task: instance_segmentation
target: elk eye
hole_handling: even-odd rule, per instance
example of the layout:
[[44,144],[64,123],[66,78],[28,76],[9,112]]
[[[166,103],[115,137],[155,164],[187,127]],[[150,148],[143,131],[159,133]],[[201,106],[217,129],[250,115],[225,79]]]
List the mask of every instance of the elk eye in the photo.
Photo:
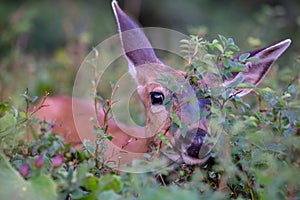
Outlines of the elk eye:
[[150,92],[151,100],[151,104],[154,105],[162,105],[164,100],[164,96],[163,93],[157,92]]

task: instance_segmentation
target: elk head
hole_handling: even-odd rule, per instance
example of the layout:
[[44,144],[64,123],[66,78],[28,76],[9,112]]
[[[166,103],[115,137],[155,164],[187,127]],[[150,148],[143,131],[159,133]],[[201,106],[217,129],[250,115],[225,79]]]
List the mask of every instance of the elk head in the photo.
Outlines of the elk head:
[[[112,5],[117,21],[123,50],[129,66],[129,72],[136,81],[138,94],[145,107],[146,113],[146,135],[148,138],[148,145],[152,142],[158,143],[156,136],[159,132],[164,133],[169,140],[173,148],[172,151],[166,146],[161,149],[164,154],[172,160],[186,163],[187,164],[196,164],[204,162],[214,145],[207,140],[212,134],[208,123],[209,115],[201,119],[196,117],[203,110],[209,111],[209,106],[212,102],[208,99],[196,99],[194,88],[183,77],[184,72],[175,70],[166,65],[158,59],[149,41],[143,32],[133,20],[132,20],[121,10],[116,1],[112,1]],[[221,84],[227,86],[235,82],[238,78],[242,77],[244,82],[252,83],[255,86],[259,84],[269,71],[272,65],[277,59],[290,45],[291,41],[288,39],[274,45],[261,49],[249,52],[251,57],[257,58],[259,61],[246,63],[246,72],[235,73],[233,77]],[[175,113],[179,116],[180,120],[188,124],[185,135],[178,130],[172,133],[170,129],[171,122],[169,109],[164,105],[164,101],[167,96],[173,98],[180,108]],[[159,82],[162,73],[167,75],[183,85],[184,89],[179,91],[171,89]],[[233,91],[231,95],[243,96],[249,93],[253,89],[249,88]],[[208,87],[213,86],[208,75],[202,79]]]

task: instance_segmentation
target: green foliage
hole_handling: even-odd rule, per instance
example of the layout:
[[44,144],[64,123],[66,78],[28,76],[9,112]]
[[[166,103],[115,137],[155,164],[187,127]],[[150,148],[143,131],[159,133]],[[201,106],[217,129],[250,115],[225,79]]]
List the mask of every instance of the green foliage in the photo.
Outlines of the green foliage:
[[[264,88],[260,89],[249,83],[243,83],[243,77],[239,78],[233,83],[228,86],[220,86],[209,88],[203,88],[199,83],[204,75],[210,73],[214,79],[222,85],[225,80],[231,78],[233,73],[245,71],[245,62],[256,62],[257,59],[249,58],[249,53],[241,54],[237,57],[233,57],[240,50],[232,39],[228,39],[222,36],[210,42],[192,35],[190,40],[183,40],[181,46],[188,63],[186,68],[188,73],[185,77],[193,86],[200,88],[196,97],[212,99],[210,122],[212,135],[207,139],[217,144],[215,148],[217,164],[213,166],[201,168],[202,172],[206,172],[207,176],[203,178],[208,185],[214,183],[221,187],[226,187],[228,192],[228,198],[234,198],[267,199],[271,198],[278,199],[290,197],[299,199],[299,176],[297,172],[299,164],[299,129],[300,111],[297,99],[299,88],[296,84],[289,82],[287,88],[280,92],[270,88]],[[242,88],[253,88],[257,94],[258,99],[257,104],[252,107],[238,96],[231,96],[232,92]],[[171,83],[166,81],[162,84],[167,84],[173,88],[180,88],[180,82],[171,81]],[[182,126],[175,114],[171,112],[170,117],[174,124]],[[212,178],[210,174],[217,174]],[[291,80],[296,80],[297,76]],[[223,66],[222,68],[215,66]]]
[[[0,196],[4,199],[33,199],[39,196],[44,198],[42,199],[51,200],[57,198],[56,190],[56,186],[54,182],[49,175],[42,175],[33,177],[28,181],[24,180],[22,176],[13,169],[10,164],[2,153],[0,155],[0,166],[1,170],[0,175],[1,179],[0,183],[1,189]],[[12,192],[17,191],[19,192]]]
[[[206,72],[213,73],[221,83],[223,78],[230,78],[232,73],[244,70],[243,63],[249,60],[248,54],[241,54],[234,62],[230,59],[238,49],[232,40],[222,36],[210,42],[195,36],[189,41],[183,42],[183,49],[190,60],[187,70],[190,83],[200,88],[196,97],[213,97],[211,126],[214,130],[223,127],[221,139],[215,148],[211,158],[202,167],[180,166],[175,170],[171,167],[155,174],[131,175],[126,174],[116,175],[111,169],[95,167],[95,159],[91,155],[95,150],[94,144],[84,150],[74,150],[57,135],[52,132],[53,123],[41,121],[32,118],[26,108],[19,108],[16,103],[24,100],[18,96],[25,87],[30,87],[34,93],[42,94],[46,91],[53,93],[70,93],[75,72],[88,50],[106,36],[115,33],[115,24],[113,20],[109,2],[66,2],[2,1],[0,7],[0,56],[0,99],[5,101],[0,102],[0,199],[35,199],[39,197],[46,199],[133,199],[221,199],[227,198],[242,199],[300,199],[299,185],[299,131],[300,127],[299,116],[299,84],[296,77],[299,73],[299,57],[295,64],[289,59],[279,59],[280,67],[274,66],[275,70],[265,84],[269,87],[255,88],[257,100],[251,94],[249,99],[229,98],[228,94],[234,89],[249,87],[253,89],[253,85],[237,82],[228,88],[220,87],[208,90],[197,83]],[[142,19],[150,18],[143,14],[149,13],[154,21],[175,17],[176,27],[183,27],[187,24],[201,24],[199,35],[218,32],[233,35],[244,48],[249,44],[255,47],[261,46],[262,41],[269,43],[284,37],[292,37],[293,43],[299,45],[299,2],[295,1],[273,2],[271,6],[265,1],[229,1],[225,3],[221,1],[178,1],[174,7],[174,1],[145,1],[141,10]],[[226,139],[230,141],[230,158],[222,158]],[[226,185],[228,189],[225,193],[220,191],[220,180],[227,176]],[[173,129],[177,130],[180,124],[184,128],[184,124],[177,119],[173,112]],[[168,109],[173,108],[170,94],[164,103]],[[225,67],[220,71],[215,67],[215,63],[222,63]],[[161,134],[160,139],[167,145],[169,141]],[[103,130],[96,127],[95,132],[103,136]],[[31,142],[25,141],[28,135],[35,140]],[[202,118],[209,114],[202,111]],[[153,14],[154,10],[158,11],[158,15]],[[294,44],[291,48],[299,48]],[[116,77],[116,69],[112,75]],[[53,159],[56,167],[52,166]]]
[[[18,198],[33,199],[37,196],[41,196],[45,199],[173,199],[276,199],[299,199],[300,195],[299,155],[300,149],[299,131],[300,127],[299,86],[292,82],[286,83],[286,88],[282,91],[270,87],[256,88],[240,79],[228,86],[221,86],[213,88],[206,88],[199,84],[205,74],[212,73],[216,80],[222,83],[226,78],[230,78],[233,73],[243,71],[245,62],[251,59],[248,54],[242,54],[238,57],[233,57],[239,49],[232,39],[228,39],[222,36],[210,42],[192,35],[190,40],[183,41],[183,49],[189,62],[186,68],[188,74],[179,82],[164,77],[160,80],[162,84],[167,84],[170,90],[182,88],[183,81],[188,79],[192,86],[199,88],[196,95],[200,98],[211,98],[212,102],[210,109],[211,114],[209,122],[213,132],[220,132],[210,138],[216,145],[209,160],[201,166],[194,166],[178,165],[147,174],[117,174],[101,162],[102,140],[106,133],[107,128],[105,124],[95,127],[94,132],[100,136],[96,147],[92,144],[86,143],[84,149],[73,149],[52,131],[53,123],[37,120],[32,117],[35,110],[30,112],[27,106],[37,99],[28,96],[28,91],[24,95],[26,104],[24,108],[17,109],[8,101],[0,103],[0,184],[1,188],[0,197],[4,199]],[[177,130],[187,128],[176,114],[176,99],[172,94],[165,97],[164,105],[171,111],[169,117],[173,120],[172,127]],[[251,104],[236,96],[230,96],[230,92],[240,88],[253,88],[256,93],[257,101]],[[110,99],[105,106],[108,119],[110,109],[114,102]],[[159,134],[159,138],[164,144],[171,145],[163,134]],[[202,117],[206,117],[209,113],[203,110]],[[29,141],[25,140],[29,135],[33,139]],[[225,68],[216,68],[222,64]],[[39,128],[33,130],[34,125]]]

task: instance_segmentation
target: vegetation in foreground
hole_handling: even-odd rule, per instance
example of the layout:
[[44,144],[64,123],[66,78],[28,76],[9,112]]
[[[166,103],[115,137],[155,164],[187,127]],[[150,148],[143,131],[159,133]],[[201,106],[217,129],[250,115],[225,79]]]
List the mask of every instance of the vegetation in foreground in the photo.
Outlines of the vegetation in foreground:
[[[4,199],[69,199],[197,199],[201,198],[222,199],[300,199],[300,176],[299,172],[300,162],[300,142],[299,138],[300,130],[299,88],[296,76],[286,78],[284,89],[254,88],[255,94],[247,102],[237,97],[229,97],[230,90],[240,87],[255,87],[237,82],[227,88],[223,87],[206,89],[200,88],[198,95],[209,96],[213,99],[211,124],[215,124],[215,128],[223,127],[221,136],[209,160],[201,166],[193,166],[179,165],[145,174],[136,174],[116,173],[114,169],[106,167],[101,154],[96,154],[94,146],[100,145],[103,138],[102,125],[95,124],[95,133],[99,139],[96,145],[86,143],[82,149],[73,149],[70,144],[65,144],[58,134],[51,131],[56,123],[39,120],[34,118],[34,113],[43,107],[43,102],[30,111],[29,106],[37,100],[29,95],[27,90],[23,95],[25,107],[16,109],[9,99],[0,103],[0,197]],[[186,78],[196,86],[203,73],[210,72],[221,79],[225,77],[230,77],[231,73],[244,70],[244,63],[249,59],[247,54],[243,54],[236,59],[232,60],[232,55],[240,50],[231,39],[221,36],[211,42],[206,41],[193,35],[190,40],[182,41],[182,45],[186,58],[189,62],[186,67],[187,74]],[[216,64],[222,64],[226,66],[221,70],[215,68]],[[179,122],[175,119],[172,125],[176,128]],[[28,136],[33,139],[28,141]]]

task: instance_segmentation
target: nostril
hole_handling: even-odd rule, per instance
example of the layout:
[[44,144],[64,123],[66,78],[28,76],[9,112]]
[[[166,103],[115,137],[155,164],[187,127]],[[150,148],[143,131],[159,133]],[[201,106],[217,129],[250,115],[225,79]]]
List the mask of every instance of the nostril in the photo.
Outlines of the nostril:
[[199,157],[199,153],[203,143],[205,142],[205,138],[207,134],[206,133],[203,129],[198,128],[198,129],[193,139],[192,140],[191,144],[189,146],[186,151],[188,155],[194,158],[198,158]]

